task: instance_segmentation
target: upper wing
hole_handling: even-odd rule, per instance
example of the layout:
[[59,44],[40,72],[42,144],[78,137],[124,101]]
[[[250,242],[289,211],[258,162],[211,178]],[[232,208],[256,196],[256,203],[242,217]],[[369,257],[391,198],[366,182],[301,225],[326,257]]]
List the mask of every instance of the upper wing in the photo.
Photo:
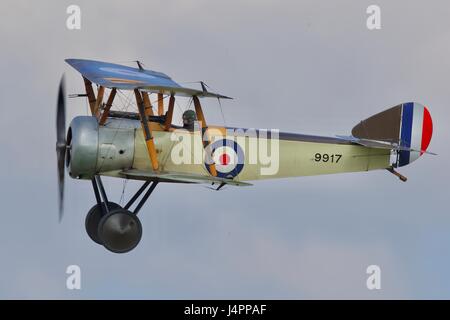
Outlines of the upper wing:
[[66,59],[65,61],[79,72],[86,78],[92,82],[104,87],[128,90],[140,89],[151,92],[177,95],[207,97],[212,97],[230,99],[229,97],[215,93],[183,87],[178,84],[167,75],[163,73],[150,70],[143,70],[136,68],[110,63],[98,61],[81,59]]
[[227,184],[237,186],[251,186],[252,184],[235,180],[210,176],[206,176],[195,174],[184,173],[170,172],[153,172],[134,169],[126,170],[119,173],[128,178],[134,178],[146,180],[159,180],[168,182],[191,183],[214,183]]

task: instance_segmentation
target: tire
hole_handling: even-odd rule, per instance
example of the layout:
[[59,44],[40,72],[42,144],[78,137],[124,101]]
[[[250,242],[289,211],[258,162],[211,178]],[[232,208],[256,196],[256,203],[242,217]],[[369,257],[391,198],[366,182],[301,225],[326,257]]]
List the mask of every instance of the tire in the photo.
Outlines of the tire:
[[[103,244],[98,236],[98,226],[103,214],[101,207],[97,203],[89,210],[86,216],[85,223],[85,228],[88,235],[91,239],[98,244],[102,245]],[[111,211],[113,210],[122,209],[122,207],[116,203],[112,202],[108,202],[108,206]]]
[[124,209],[116,209],[103,216],[99,222],[98,233],[99,238],[106,249],[115,253],[125,253],[134,249],[140,241],[142,236],[142,226],[140,221],[136,215],[129,211]]

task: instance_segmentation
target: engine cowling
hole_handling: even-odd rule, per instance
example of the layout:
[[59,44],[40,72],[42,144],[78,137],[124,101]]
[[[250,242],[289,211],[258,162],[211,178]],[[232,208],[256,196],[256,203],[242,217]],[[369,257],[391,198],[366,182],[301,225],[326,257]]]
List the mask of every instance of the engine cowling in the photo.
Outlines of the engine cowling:
[[67,139],[68,151],[66,157],[66,163],[71,177],[81,179],[90,179],[96,174],[100,172],[105,172],[132,168],[135,148],[135,140],[136,128],[133,126],[118,126],[113,122],[105,126],[99,126],[97,119],[91,116],[78,116],[73,119],[69,127]]

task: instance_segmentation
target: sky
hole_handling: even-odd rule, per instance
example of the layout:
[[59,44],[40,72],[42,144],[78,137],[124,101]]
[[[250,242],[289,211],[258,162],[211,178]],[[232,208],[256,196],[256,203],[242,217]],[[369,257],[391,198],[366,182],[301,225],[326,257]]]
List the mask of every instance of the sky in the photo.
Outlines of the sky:
[[[263,0],[219,1],[5,1],[0,26],[0,147],[0,196],[2,200],[0,243],[0,299],[322,299],[450,299],[449,169],[448,128],[450,92],[447,85],[450,74],[450,4],[446,1],[267,1]],[[228,187],[219,193],[200,186],[160,184],[140,214],[144,232],[139,247],[127,254],[113,254],[92,242],[84,230],[85,215],[95,201],[89,181],[76,181],[66,177],[65,218],[58,224],[56,157],[55,150],[55,106],[59,79],[65,72],[68,93],[83,93],[81,77],[64,62],[64,58],[87,58],[119,63],[140,60],[149,68],[167,73],[178,83],[203,80],[216,91],[236,98],[222,103],[224,118],[215,100],[208,101],[204,109],[209,123],[241,127],[275,128],[284,131],[324,135],[349,134],[355,124],[373,114],[403,102],[416,101],[428,106],[434,121],[434,133],[429,149],[439,155],[427,155],[399,171],[410,179],[405,183],[384,171],[262,181],[249,188]],[[381,290],[367,290],[366,267],[377,264],[381,270]],[[81,30],[68,30],[66,9],[71,3],[81,7]],[[371,3],[381,7],[381,30],[368,30],[366,9]],[[81,267],[81,290],[68,290],[66,269],[70,264]],[[72,98],[68,103],[67,120],[87,112],[85,100]],[[109,197],[119,202],[123,189],[123,181],[105,177]],[[126,184],[125,194],[128,198],[140,185],[131,181]]]

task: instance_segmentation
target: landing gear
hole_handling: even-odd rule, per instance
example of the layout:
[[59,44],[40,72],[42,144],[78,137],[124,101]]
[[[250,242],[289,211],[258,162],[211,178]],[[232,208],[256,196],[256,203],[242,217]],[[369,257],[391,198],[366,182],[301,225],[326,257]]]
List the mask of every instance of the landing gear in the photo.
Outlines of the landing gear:
[[[142,226],[137,214],[148,199],[155,188],[158,182],[146,181],[142,186],[123,208],[116,203],[108,201],[100,176],[95,176],[92,180],[94,192],[97,202],[89,211],[86,217],[85,224],[87,233],[93,241],[104,246],[108,250],[115,253],[125,253],[130,251],[138,245],[142,236]],[[146,189],[147,190],[133,211],[128,210]]]

